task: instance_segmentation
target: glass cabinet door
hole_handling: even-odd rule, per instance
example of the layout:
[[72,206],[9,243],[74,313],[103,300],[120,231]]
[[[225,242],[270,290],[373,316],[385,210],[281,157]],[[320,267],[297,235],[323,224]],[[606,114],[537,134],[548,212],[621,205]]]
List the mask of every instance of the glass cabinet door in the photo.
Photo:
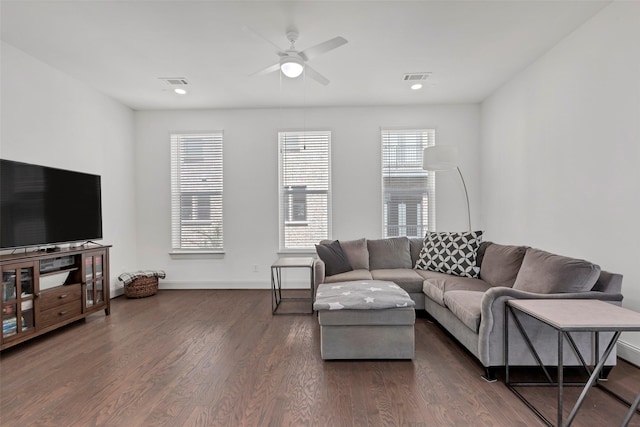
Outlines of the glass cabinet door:
[[105,260],[106,253],[102,251],[84,255],[84,280],[85,284],[84,289],[84,306],[85,310],[101,307],[105,305],[105,294],[104,290],[105,282],[103,267]]
[[85,307],[88,308],[92,308],[94,305],[94,284],[92,280],[91,282],[87,282],[86,286],[85,287]]
[[94,256],[87,256],[86,255],[84,264],[85,266],[85,279],[88,280],[93,280],[94,276]]
[[101,278],[103,275],[103,266],[102,268],[103,262],[103,255],[98,255],[94,257],[95,275],[96,279]]
[[26,264],[20,264],[3,266],[1,271],[2,277],[2,287],[1,291],[2,309],[2,342],[26,334],[31,333],[35,331],[34,315],[34,266],[31,262]]
[[103,304],[105,299],[104,300],[103,281],[101,280],[96,280],[95,285],[95,300],[96,304]]

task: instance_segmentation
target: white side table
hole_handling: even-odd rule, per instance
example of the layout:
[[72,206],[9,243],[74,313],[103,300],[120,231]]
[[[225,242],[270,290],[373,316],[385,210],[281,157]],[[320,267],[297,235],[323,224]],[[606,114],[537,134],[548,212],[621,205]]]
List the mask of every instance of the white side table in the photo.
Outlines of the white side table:
[[[314,287],[315,278],[314,269],[314,265],[315,259],[312,257],[284,257],[276,260],[271,267],[272,306],[272,314],[313,314]],[[282,297],[282,270],[289,268],[308,268],[310,271],[310,292],[309,297]],[[277,313],[278,309],[282,301],[309,301],[309,307],[310,311],[300,312],[287,312]]]

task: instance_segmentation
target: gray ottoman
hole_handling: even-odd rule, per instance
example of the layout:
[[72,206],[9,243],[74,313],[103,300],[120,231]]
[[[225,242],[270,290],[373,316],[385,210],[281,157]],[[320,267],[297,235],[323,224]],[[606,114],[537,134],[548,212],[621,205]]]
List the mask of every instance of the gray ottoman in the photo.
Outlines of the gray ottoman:
[[343,282],[318,285],[314,307],[318,312],[321,335],[321,354],[323,359],[412,359],[414,355],[414,331],[415,317],[414,302],[407,293],[393,282],[372,280]]

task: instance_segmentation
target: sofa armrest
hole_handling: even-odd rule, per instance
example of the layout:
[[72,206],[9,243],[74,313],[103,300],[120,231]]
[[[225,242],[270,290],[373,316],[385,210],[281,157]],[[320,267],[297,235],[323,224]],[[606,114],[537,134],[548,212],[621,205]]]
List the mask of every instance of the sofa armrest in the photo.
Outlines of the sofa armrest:
[[596,299],[620,305],[623,298],[622,294],[608,293],[593,291],[570,293],[541,294],[518,290],[506,287],[493,287],[484,293],[481,306],[481,321],[479,329],[479,357],[484,366],[499,366],[503,364],[504,321],[505,303],[512,299]]
[[325,264],[320,258],[316,258],[314,262],[314,289],[317,289],[318,285],[324,283],[325,275]]

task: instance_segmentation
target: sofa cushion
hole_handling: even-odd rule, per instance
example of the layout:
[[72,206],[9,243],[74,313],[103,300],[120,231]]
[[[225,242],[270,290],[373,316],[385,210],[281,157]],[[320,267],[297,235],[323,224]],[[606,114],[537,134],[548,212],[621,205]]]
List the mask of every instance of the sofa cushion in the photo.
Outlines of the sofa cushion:
[[474,232],[427,232],[424,241],[424,245],[419,258],[415,265],[416,269],[430,270],[455,275],[455,276],[477,278],[480,270],[476,263],[477,250],[481,242],[483,231],[476,231]]
[[514,289],[536,293],[562,293],[588,291],[594,286],[600,273],[600,267],[588,261],[552,254],[535,248],[529,248],[526,252],[524,259],[513,286]]
[[325,275],[329,276],[353,270],[353,269],[339,241],[335,240],[330,243],[315,245],[317,254],[325,264]]
[[427,270],[414,269],[415,272],[421,276],[424,280],[429,279],[451,278],[454,277],[450,275],[443,273]]
[[[345,254],[354,270],[361,269],[369,270],[369,255],[366,238],[355,240],[340,240],[340,243]],[[324,240],[319,243],[323,244],[330,243],[332,240]]]
[[369,255],[366,238],[358,239],[357,240],[341,241],[341,244],[351,264],[354,269],[369,269]]
[[478,333],[481,317],[481,309],[484,292],[465,290],[449,291],[445,293],[445,305],[459,320],[473,331]]
[[411,266],[414,267],[419,258],[422,249],[424,245],[424,238],[417,237],[419,238],[409,238],[410,246]]
[[363,269],[358,269],[352,271],[341,273],[331,276],[326,276],[324,282],[325,283],[334,283],[344,281],[367,280],[371,280],[373,279],[370,271]]
[[466,278],[448,276],[446,277],[426,279],[423,284],[423,293],[429,298],[440,305],[445,307],[445,294],[452,291],[466,290],[471,291],[483,292],[491,288],[491,285],[480,279]]
[[479,277],[494,286],[512,287],[514,283],[526,252],[527,248],[524,246],[501,245],[493,243],[485,248],[480,269]]
[[379,270],[371,270],[372,277],[376,280],[381,280],[394,282],[408,293],[417,293],[422,292],[424,279],[413,269],[381,269]]
[[482,241],[479,246],[478,248],[476,260],[476,264],[481,267],[486,248],[487,248],[494,243],[493,242],[487,241]]
[[409,241],[407,237],[398,237],[396,238],[391,238],[372,240],[367,240],[367,245],[369,253],[369,269],[371,270],[401,268],[412,268],[411,261]]

